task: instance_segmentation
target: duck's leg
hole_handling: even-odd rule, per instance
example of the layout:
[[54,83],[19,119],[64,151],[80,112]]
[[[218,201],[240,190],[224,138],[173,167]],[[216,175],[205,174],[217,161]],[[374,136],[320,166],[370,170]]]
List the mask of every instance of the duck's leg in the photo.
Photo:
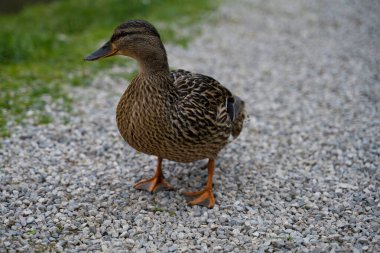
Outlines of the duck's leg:
[[208,178],[207,183],[204,189],[200,191],[196,192],[188,192],[182,193],[188,197],[189,197],[190,201],[188,201],[188,204],[193,205],[201,205],[209,207],[207,208],[211,208],[213,207],[215,203],[215,199],[213,195],[212,188],[212,178],[214,173],[215,165],[215,160],[213,159],[209,159],[208,166]]
[[155,174],[152,178],[145,180],[143,180],[135,184],[134,187],[136,189],[145,190],[149,192],[154,192],[162,190],[172,190],[173,188],[164,178],[161,167],[162,163],[162,158],[159,157],[158,160],[157,168],[156,169]]
[[[221,163],[222,163],[221,159],[217,159],[216,161],[215,159],[215,167],[220,167]],[[208,162],[206,163],[199,168],[202,170],[204,170],[208,168]]]

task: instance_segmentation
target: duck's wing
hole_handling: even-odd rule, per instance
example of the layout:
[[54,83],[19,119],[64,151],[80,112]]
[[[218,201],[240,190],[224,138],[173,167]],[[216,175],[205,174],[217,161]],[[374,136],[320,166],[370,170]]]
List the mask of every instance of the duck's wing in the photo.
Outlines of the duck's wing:
[[185,137],[206,140],[210,138],[215,138],[228,139],[233,130],[234,122],[242,106],[242,101],[235,96],[226,88],[217,81],[211,77],[183,70],[171,71],[174,81],[173,83],[176,89],[179,98],[176,104],[176,111],[173,115],[174,124],[184,133]]

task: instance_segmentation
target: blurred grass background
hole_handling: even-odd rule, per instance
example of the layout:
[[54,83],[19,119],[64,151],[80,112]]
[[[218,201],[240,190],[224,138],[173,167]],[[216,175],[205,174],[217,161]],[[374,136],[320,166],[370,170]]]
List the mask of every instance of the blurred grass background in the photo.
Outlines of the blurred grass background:
[[[89,85],[98,70],[104,69],[114,64],[126,64],[126,61],[116,57],[111,60],[95,62],[91,64],[84,64],[83,57],[97,48],[100,43],[108,39],[117,25],[129,19],[146,19],[156,25],[164,41],[186,45],[190,35],[181,35],[176,32],[181,27],[187,27],[196,22],[200,22],[205,15],[216,7],[217,2],[210,0],[150,0],[65,0],[61,1],[47,1],[43,3],[26,6],[22,11],[15,13],[0,13],[0,137],[9,136],[11,122],[20,123],[26,117],[33,117],[36,124],[50,123],[51,119],[44,112],[45,104],[58,99],[62,100],[62,110],[70,110],[71,101],[64,91],[63,86]],[[32,116],[27,116],[27,111],[33,111]]]

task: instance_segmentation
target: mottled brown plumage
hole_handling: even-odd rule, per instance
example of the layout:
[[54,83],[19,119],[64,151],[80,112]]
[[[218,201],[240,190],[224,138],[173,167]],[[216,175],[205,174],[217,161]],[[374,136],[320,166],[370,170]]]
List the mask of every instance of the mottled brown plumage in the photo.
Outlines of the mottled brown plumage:
[[214,170],[214,162],[219,152],[228,142],[230,136],[237,137],[241,131],[245,116],[244,107],[244,102],[211,77],[182,70],[169,71],[166,52],[157,31],[150,23],[140,20],[132,20],[121,25],[116,28],[110,40],[101,48],[84,59],[89,60],[94,60],[114,55],[124,55],[129,56],[137,60],[139,65],[139,73],[132,81],[122,96],[117,107],[117,125],[122,136],[127,143],[138,151],[159,157],[155,176],[148,180],[144,180],[136,184],[134,188],[147,190],[152,192],[162,188],[171,190],[171,186],[164,180],[161,168],[161,159],[166,159],[181,162],[190,162],[202,159],[209,158],[209,177],[207,185],[203,191],[185,194],[192,197],[190,204],[205,204],[212,208],[214,204],[214,198],[212,192],[212,177]]

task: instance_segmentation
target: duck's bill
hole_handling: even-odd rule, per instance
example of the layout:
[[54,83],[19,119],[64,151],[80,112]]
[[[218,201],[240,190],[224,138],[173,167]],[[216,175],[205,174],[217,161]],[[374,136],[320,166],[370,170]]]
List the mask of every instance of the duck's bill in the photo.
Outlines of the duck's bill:
[[107,42],[100,48],[91,54],[85,57],[84,60],[88,61],[92,61],[103,58],[111,56],[116,54],[117,52],[117,50],[112,48],[112,46],[110,42]]

